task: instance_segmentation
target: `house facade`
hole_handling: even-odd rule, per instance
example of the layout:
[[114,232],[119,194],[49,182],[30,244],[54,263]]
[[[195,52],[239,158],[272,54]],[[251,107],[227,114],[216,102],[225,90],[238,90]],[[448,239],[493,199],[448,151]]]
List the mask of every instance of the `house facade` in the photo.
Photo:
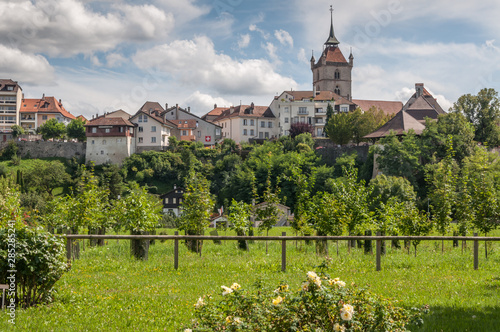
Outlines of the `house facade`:
[[39,99],[22,99],[20,111],[20,124],[27,132],[33,132],[47,121],[51,119],[55,119],[60,123],[67,125],[73,120],[77,118],[66,110],[63,105],[61,99],[58,100],[54,97],[47,97],[44,95]]
[[115,164],[121,164],[125,158],[136,152],[135,135],[135,126],[128,119],[120,117],[108,116],[106,114],[92,119],[85,124],[87,141],[86,152],[86,162],[93,162],[96,164],[104,164],[108,163]]
[[328,104],[330,104],[336,112],[348,112],[352,111],[357,107],[354,103],[330,91],[323,91],[319,92],[309,91],[285,91],[280,95],[275,97],[269,108],[276,114],[279,122],[279,136],[288,135],[292,124],[297,123],[309,123],[313,128],[313,137],[320,137],[324,136],[324,127],[326,123],[326,117]]
[[183,199],[184,189],[178,188],[174,185],[174,189],[160,196],[163,206],[163,214],[172,213],[177,217],[178,217],[181,211],[181,206]]
[[166,119],[165,111],[159,103],[147,101],[130,119],[129,121],[137,126],[136,141],[136,152],[139,153],[150,150],[163,151],[169,144],[169,136],[177,136],[177,129],[175,124]]
[[23,94],[21,87],[18,83],[10,79],[0,79],[0,141],[6,141],[10,136],[12,125],[20,125],[20,111]]
[[279,122],[269,106],[255,106],[253,102],[251,105],[246,105],[232,106],[221,111],[216,108],[203,117],[208,118],[212,117],[214,113],[218,113],[217,117],[213,118],[212,122],[216,124],[222,128],[222,138],[229,138],[238,143],[245,143],[252,139],[270,139],[278,137],[279,133]]
[[177,105],[169,108],[166,104],[165,118],[177,126],[178,132],[177,130],[178,139],[187,141],[200,142],[206,146],[211,146],[219,142],[222,137],[222,128],[218,125],[216,123],[207,121],[200,117],[199,117],[192,113],[190,107],[183,109]]

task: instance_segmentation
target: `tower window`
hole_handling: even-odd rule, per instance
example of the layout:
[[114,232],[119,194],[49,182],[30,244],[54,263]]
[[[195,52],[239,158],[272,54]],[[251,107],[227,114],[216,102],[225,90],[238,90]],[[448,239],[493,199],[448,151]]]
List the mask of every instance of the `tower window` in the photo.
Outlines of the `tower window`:
[[334,91],[336,94],[340,95],[341,94],[340,89],[337,85]]
[[340,73],[337,69],[334,74],[334,78],[336,79],[340,79]]

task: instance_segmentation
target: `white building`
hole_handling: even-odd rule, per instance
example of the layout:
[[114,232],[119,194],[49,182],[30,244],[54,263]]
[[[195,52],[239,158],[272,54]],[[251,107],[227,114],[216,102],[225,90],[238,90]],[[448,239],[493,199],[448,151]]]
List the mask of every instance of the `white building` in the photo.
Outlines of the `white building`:
[[[278,137],[279,133],[279,122],[272,110],[267,106],[256,106],[252,103],[251,105],[245,105],[233,106],[222,110],[216,107],[202,118],[212,118],[212,122],[222,127],[222,137],[231,139],[238,143],[248,142],[251,139],[269,139]],[[218,116],[213,117],[214,113]]]
[[20,125],[20,111],[23,94],[22,90],[18,83],[10,79],[0,79],[0,126],[1,140],[6,141],[11,131],[11,127],[14,125]]
[[354,103],[330,91],[312,92],[314,91],[285,91],[280,95],[275,97],[269,108],[277,115],[279,126],[279,136],[288,135],[292,124],[297,123],[307,123],[313,127],[313,137],[322,137],[323,135],[326,118],[328,104],[330,104],[335,112],[347,112],[352,111],[357,107]]
[[137,113],[130,118],[130,122],[137,125],[136,142],[137,149],[136,152],[140,153],[144,151],[152,150],[161,151],[169,145],[169,136],[176,136],[177,129],[175,124],[166,119],[165,111],[158,102],[146,102]]
[[128,119],[120,117],[109,116],[105,115],[94,118],[89,121],[85,124],[87,141],[86,152],[86,163],[91,161],[97,164],[103,164],[107,163],[116,164],[121,164],[125,158],[133,154],[136,150],[134,132],[134,125]]

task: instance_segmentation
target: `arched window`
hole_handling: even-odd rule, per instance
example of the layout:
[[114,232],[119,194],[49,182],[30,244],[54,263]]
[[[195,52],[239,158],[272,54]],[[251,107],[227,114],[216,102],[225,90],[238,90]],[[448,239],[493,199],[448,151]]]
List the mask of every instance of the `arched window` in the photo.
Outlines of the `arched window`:
[[340,73],[338,69],[337,69],[334,74],[334,78],[336,79],[340,79]]
[[336,86],[336,88],[334,90],[335,93],[339,95],[340,95],[341,91],[340,93],[340,89],[339,86]]

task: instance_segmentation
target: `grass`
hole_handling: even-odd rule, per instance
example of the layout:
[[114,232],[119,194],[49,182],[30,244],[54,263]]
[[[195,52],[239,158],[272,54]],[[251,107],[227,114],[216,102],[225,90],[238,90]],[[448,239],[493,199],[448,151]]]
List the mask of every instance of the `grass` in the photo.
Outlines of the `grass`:
[[[152,331],[182,331],[190,322],[193,317],[193,305],[200,296],[206,294],[218,294],[222,285],[230,286],[234,281],[247,288],[260,281],[269,286],[274,286],[284,280],[297,290],[307,271],[313,270],[325,258],[316,256],[314,246],[298,245],[291,241],[287,245],[287,272],[281,272],[281,242],[269,242],[269,255],[265,255],[265,242],[252,243],[250,252],[238,251],[235,241],[228,241],[219,246],[205,240],[202,256],[187,252],[185,246],[179,245],[179,270],[173,270],[173,241],[158,242],[150,248],[149,261],[136,261],[129,256],[129,242],[110,240],[106,247],[88,248],[81,254],[81,259],[73,262],[72,268],[56,285],[54,300],[51,304],[16,312],[16,327],[8,325],[6,315],[0,319],[0,330],[25,331],[116,331],[129,330]],[[445,243],[445,253],[441,254],[441,242],[425,241],[418,248],[417,258],[403,250],[387,249],[387,253],[382,259],[382,271],[375,272],[375,255],[364,255],[361,249],[352,250],[349,255],[343,240],[339,245],[339,256],[337,256],[335,242],[330,242],[329,247],[333,262],[327,272],[333,277],[339,277],[349,284],[353,282],[383,296],[400,300],[399,304],[406,307],[430,306],[430,313],[424,317],[424,326],[413,331],[496,331],[500,320],[500,242],[491,245],[488,259],[484,259],[484,242],[480,246],[480,267],[476,272],[473,268],[471,245],[463,254],[461,248],[453,248],[450,242]],[[283,229],[274,229],[270,235],[280,235]],[[168,230],[168,234],[173,234],[173,230]]]

